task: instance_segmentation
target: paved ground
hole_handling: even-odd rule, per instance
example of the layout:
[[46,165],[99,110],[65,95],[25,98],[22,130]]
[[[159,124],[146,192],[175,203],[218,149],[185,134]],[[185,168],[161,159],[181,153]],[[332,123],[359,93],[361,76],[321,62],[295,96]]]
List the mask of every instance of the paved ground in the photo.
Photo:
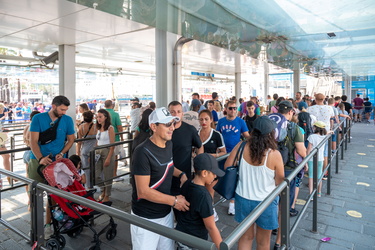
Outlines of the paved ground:
[[[319,198],[318,225],[318,233],[312,233],[312,203],[309,207],[292,239],[292,245],[296,249],[375,249],[375,163],[373,155],[375,150],[375,125],[359,123],[354,126],[352,134],[352,140],[348,147],[343,161],[340,160],[340,174],[333,174],[332,185],[332,191],[330,196],[324,194],[326,189],[325,182],[323,188],[323,196]],[[2,193],[1,206],[2,218],[7,220],[26,234],[30,228],[30,218],[27,208],[27,196],[23,188]],[[102,236],[102,249],[131,249],[130,241],[129,224],[117,220],[118,226],[118,233],[115,239],[109,242]],[[130,187],[126,181],[114,184],[112,200],[114,206],[128,212],[130,208]],[[0,224],[0,249],[30,249],[23,239]],[[236,225],[232,216],[226,215],[228,202],[223,202],[216,209],[221,219],[217,223],[224,239],[231,232]],[[66,249],[88,249],[92,244],[92,232],[85,228],[80,236],[74,239],[65,236],[67,243]],[[307,196],[308,188],[303,184],[299,198],[298,203],[302,204]],[[103,217],[96,221],[96,227],[100,229],[109,220]],[[14,171],[20,174],[25,173],[22,163],[18,163]],[[323,237],[331,237],[330,242],[320,242]],[[126,171],[126,167],[120,167],[120,171]],[[296,205],[297,210],[301,209],[301,205]],[[4,188],[7,184],[3,176]],[[307,183],[306,178],[303,183]],[[274,241],[274,235],[271,240]]]

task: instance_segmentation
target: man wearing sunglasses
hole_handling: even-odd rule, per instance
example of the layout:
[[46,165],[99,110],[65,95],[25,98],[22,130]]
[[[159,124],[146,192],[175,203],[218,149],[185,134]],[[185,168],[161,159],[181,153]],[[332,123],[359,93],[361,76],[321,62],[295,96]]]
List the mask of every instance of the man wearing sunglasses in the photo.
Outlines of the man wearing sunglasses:
[[[154,110],[149,117],[149,122],[153,135],[138,146],[135,150],[133,155],[131,175],[133,176],[132,181],[132,209],[131,213],[148,220],[172,228],[173,226],[173,215],[172,208],[182,211],[188,211],[190,205],[182,195],[171,195],[171,190],[172,176],[179,177],[183,172],[174,167],[171,139],[176,123],[180,121],[180,117],[172,116],[166,108],[162,107]],[[131,224],[131,236],[133,249],[162,249],[170,250],[174,249],[174,241],[163,236],[159,235],[137,226]]]
[[[237,116],[237,107],[235,101],[228,101],[226,108],[227,115],[219,120],[216,129],[218,131],[222,134],[226,148],[227,152],[230,153],[233,149],[240,141],[242,136],[248,138],[249,136],[248,129],[246,124],[244,120]],[[228,215],[234,215],[235,213],[234,200],[231,200],[229,204]]]

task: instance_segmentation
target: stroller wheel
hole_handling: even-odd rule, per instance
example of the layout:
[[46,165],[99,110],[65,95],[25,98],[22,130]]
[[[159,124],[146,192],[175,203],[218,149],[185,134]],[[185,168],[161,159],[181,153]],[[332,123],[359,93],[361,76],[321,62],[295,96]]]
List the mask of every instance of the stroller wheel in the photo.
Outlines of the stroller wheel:
[[114,239],[115,238],[117,234],[117,230],[114,228],[110,228],[106,233],[106,239],[110,241]]
[[65,237],[61,235],[58,235],[56,238],[60,244],[60,247],[61,249],[65,247],[66,243]]
[[63,248],[60,246],[60,242],[57,239],[53,238],[49,238],[51,239],[48,239],[46,245],[47,249],[54,250],[59,250]]

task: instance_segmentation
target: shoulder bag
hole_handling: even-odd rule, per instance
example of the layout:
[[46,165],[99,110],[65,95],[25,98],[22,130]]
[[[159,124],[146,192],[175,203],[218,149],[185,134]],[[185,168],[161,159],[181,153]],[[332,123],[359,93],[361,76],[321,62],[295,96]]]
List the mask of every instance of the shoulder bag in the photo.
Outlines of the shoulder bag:
[[49,143],[55,140],[57,135],[57,130],[61,117],[59,117],[57,121],[58,122],[53,123],[51,127],[44,131],[39,133],[39,141],[41,145],[44,145]]
[[234,198],[237,185],[238,181],[238,174],[240,163],[245,145],[246,145],[246,141],[243,141],[240,146],[236,154],[233,164],[225,169],[225,174],[223,177],[219,178],[218,183],[214,186],[214,190],[227,200]]

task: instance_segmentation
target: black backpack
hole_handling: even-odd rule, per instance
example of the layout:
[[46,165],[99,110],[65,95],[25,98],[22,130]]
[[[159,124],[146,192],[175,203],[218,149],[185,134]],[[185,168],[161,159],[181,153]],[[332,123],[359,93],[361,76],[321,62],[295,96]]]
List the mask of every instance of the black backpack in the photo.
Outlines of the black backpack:
[[307,112],[300,112],[298,115],[298,125],[305,131],[304,138],[305,142],[309,136],[309,135],[313,134],[313,129],[311,125],[311,118],[309,113]]

